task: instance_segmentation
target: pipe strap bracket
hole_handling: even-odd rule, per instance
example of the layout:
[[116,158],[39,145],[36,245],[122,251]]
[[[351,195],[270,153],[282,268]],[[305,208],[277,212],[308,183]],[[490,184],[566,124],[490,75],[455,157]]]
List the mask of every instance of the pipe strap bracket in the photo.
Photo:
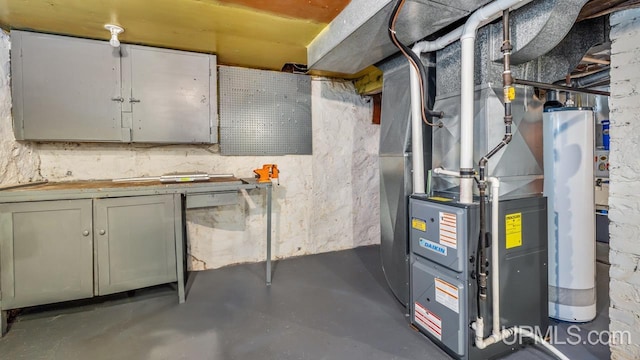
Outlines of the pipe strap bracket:
[[460,169],[460,176],[463,178],[470,178],[475,176],[476,174],[475,170],[473,169]]

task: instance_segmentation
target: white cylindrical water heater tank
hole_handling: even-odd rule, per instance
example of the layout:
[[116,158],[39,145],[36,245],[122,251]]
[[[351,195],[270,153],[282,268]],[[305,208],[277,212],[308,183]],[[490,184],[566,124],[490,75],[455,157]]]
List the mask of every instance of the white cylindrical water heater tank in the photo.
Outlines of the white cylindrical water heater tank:
[[549,317],[572,322],[584,322],[593,320],[596,315],[595,256],[595,215],[593,162],[594,152],[594,114],[591,108],[574,108],[563,107],[546,109],[543,116],[544,168],[544,194],[548,199]]

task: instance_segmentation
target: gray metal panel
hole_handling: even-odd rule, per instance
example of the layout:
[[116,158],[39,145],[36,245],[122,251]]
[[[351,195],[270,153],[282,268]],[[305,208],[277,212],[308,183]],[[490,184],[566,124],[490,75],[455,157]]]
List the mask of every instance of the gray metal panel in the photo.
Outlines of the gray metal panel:
[[310,76],[222,66],[219,69],[220,93],[220,145],[222,155],[261,155],[312,154],[311,93]]
[[[390,0],[353,0],[330,24],[327,29],[317,36],[308,47],[308,59],[310,68],[314,69],[332,71],[352,74],[382,60],[398,51],[396,47],[392,44],[387,34],[388,20],[395,2]],[[440,1],[416,0],[409,0],[401,12],[397,25],[398,38],[406,44],[412,43],[425,37],[466,16],[473,10],[489,2],[488,0],[460,0],[444,2]]]
[[388,155],[399,155],[411,150],[410,101],[409,76],[409,65],[406,60],[399,67],[384,73],[383,80],[383,89],[380,136],[380,147],[379,152],[381,156]]
[[92,236],[91,200],[37,202],[0,205],[0,238],[2,301],[2,310],[91,297],[93,295]]
[[[499,229],[501,266],[500,279],[500,298],[512,306],[501,306],[501,317],[505,327],[525,324],[532,325],[538,325],[544,328],[548,322],[547,279],[548,275],[547,234],[547,199],[543,197],[531,197],[520,199],[500,201]],[[505,236],[505,216],[514,213],[522,213],[522,246],[506,249]]]
[[111,99],[120,97],[120,62],[119,51],[110,46],[107,42],[33,33],[13,30],[11,34],[13,47],[12,52],[12,72],[15,131],[17,139],[36,140],[120,141],[122,136],[121,127],[121,103]]
[[100,199],[94,200],[94,217],[95,229],[94,234],[97,252],[97,264],[98,274],[97,295],[103,295],[175,281],[177,280],[176,263],[175,230],[175,219],[174,208],[173,194],[153,196]]
[[208,143],[212,141],[212,119],[217,115],[212,113],[211,103],[218,101],[210,95],[210,76],[215,77],[215,72],[210,74],[210,61],[215,62],[215,56],[211,55],[131,45],[122,47],[123,68],[130,67],[131,79],[131,92],[124,95],[125,101],[131,103],[132,118],[132,142],[189,143]]
[[[411,199],[409,225],[413,219],[426,223],[426,231],[422,231],[410,225],[410,235],[412,252],[459,273],[464,271],[468,256],[467,240],[473,235],[469,233],[468,217],[468,210],[459,208]],[[446,229],[456,228],[454,233]],[[455,227],[452,222],[455,221]],[[449,228],[448,224],[452,224]]]
[[392,291],[401,303],[407,307],[409,300],[409,293],[408,230],[407,226],[408,198],[412,193],[411,174],[411,154],[380,157],[380,211],[381,239],[380,248],[382,268],[387,281]]
[[[408,230],[407,225],[408,197],[412,193],[411,172],[410,136],[410,100],[408,83],[409,79],[409,70],[407,61],[403,58],[396,61],[385,70],[383,80],[383,90],[380,141],[380,187],[381,261],[384,274],[393,293],[403,305],[408,306],[409,302],[409,293]],[[430,158],[426,154],[425,159]]]
[[[467,292],[468,288],[463,281],[459,280],[459,275],[441,268],[434,263],[417,256],[412,256],[412,275],[413,293],[411,307],[412,323],[419,327],[426,334],[432,337],[435,336],[422,324],[426,324],[437,327],[431,331],[438,331],[437,324],[430,324],[428,319],[420,320],[420,312],[416,312],[416,307],[421,306],[440,319],[441,344],[459,356],[464,356],[467,352],[467,343],[464,330],[468,327],[467,321],[468,317],[466,304]],[[456,295],[454,291],[446,295],[451,297],[457,295],[458,312],[436,300],[436,281],[441,281],[457,289]]]
[[186,197],[186,209],[201,208],[210,207],[224,205],[233,205],[238,203],[238,191],[228,191],[226,192],[220,192],[201,194],[188,194]]
[[[523,87],[516,87],[517,95],[512,105],[513,119],[513,139],[506,149],[500,152],[490,159],[487,167],[489,176],[501,177],[501,195],[518,196],[538,195],[542,193],[542,103],[534,98],[531,90]],[[474,107],[474,164],[492,148],[500,142],[504,135],[504,106],[501,101],[501,90],[495,90],[489,83],[476,88]],[[434,109],[446,113],[442,121],[445,127],[433,129],[433,167],[442,167],[453,170],[459,169],[460,134],[460,94],[454,94],[437,97]],[[456,178],[433,175],[433,190],[455,195],[459,182]]]

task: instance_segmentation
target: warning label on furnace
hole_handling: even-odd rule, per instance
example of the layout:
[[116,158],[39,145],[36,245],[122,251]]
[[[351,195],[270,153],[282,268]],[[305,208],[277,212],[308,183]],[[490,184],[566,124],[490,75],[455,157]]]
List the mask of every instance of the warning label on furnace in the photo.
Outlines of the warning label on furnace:
[[439,215],[439,240],[441,244],[449,247],[457,250],[457,215],[452,213],[440,212]]
[[425,221],[417,218],[412,218],[412,228],[419,230],[423,232],[426,232],[427,227]]
[[437,302],[458,313],[459,313],[459,292],[457,287],[443,280],[435,278],[435,293]]
[[415,301],[414,321],[428,331],[428,332],[439,340],[443,339],[442,338],[442,323],[440,318],[428,310],[419,303]]
[[506,249],[522,246],[522,213],[516,213],[512,214],[507,214],[505,217]]

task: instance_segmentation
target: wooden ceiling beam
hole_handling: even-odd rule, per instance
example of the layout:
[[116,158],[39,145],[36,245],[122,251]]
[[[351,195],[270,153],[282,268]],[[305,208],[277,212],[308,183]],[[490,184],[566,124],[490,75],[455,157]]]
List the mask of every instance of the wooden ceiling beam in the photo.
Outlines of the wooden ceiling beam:
[[639,7],[640,7],[640,0],[591,0],[583,7],[576,21],[577,22],[602,16],[618,11]]

